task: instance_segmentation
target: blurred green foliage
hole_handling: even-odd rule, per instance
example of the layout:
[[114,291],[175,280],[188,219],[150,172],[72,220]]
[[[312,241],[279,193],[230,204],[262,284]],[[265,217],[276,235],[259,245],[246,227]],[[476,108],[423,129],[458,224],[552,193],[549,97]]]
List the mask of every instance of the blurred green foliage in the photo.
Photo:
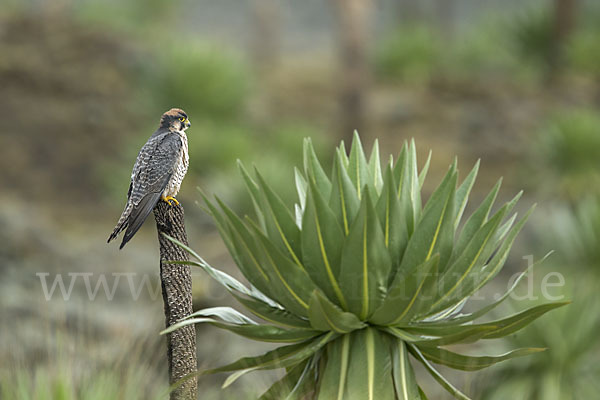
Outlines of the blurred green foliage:
[[[600,36],[600,27],[595,30],[591,29],[575,33],[573,39],[567,49],[568,58],[574,68],[587,74],[589,74],[596,78],[600,78],[600,40],[598,39]],[[597,28],[600,25],[600,18],[598,22]]]
[[286,204],[293,204],[295,192],[288,183],[293,179],[292,166],[302,163],[301,143],[305,137],[312,137],[319,148],[323,149],[328,143],[328,136],[311,125],[302,122],[282,121],[276,125],[263,128],[251,129],[247,125],[217,121],[205,120],[193,126],[198,135],[190,143],[190,157],[197,161],[190,168],[192,173],[205,177],[203,187],[210,187],[210,192],[216,192],[233,203],[237,209],[250,210],[252,206],[245,195],[245,187],[237,175],[236,160],[240,160],[250,166],[256,165],[262,171],[264,176],[272,182],[272,186],[278,190]]
[[99,25],[133,35],[144,35],[147,39],[162,33],[165,26],[177,18],[181,18],[177,11],[181,3],[181,0],[138,0],[118,1],[107,0],[103,1],[75,1],[71,4],[73,13],[79,19],[86,22]]
[[552,47],[553,36],[552,27],[553,20],[550,8],[541,8],[531,9],[513,18],[504,24],[504,30],[518,57],[522,60],[528,61],[542,67],[546,67]]
[[460,40],[448,55],[445,65],[445,69],[450,76],[463,77],[467,79],[480,78],[486,79],[495,78],[509,72],[514,72],[522,67],[517,67],[513,57],[506,47],[498,44],[498,39],[496,33],[488,28],[483,27],[477,30],[478,34],[468,35]]
[[[591,195],[584,196],[583,192],[572,207],[560,207],[548,213],[549,221],[538,228],[540,237],[558,250],[552,266],[539,268],[534,272],[539,275],[532,287],[540,287],[547,273],[559,271],[567,284],[559,288],[553,287],[552,296],[563,296],[574,301],[571,305],[535,322],[520,333],[510,336],[509,340],[513,346],[526,346],[535,343],[545,346],[549,350],[528,358],[512,366],[502,365],[492,374],[481,380],[484,384],[482,399],[489,400],[513,399],[518,400],[574,400],[595,398],[600,389],[600,367],[597,361],[600,356],[600,342],[597,335],[600,330],[600,297],[596,284],[600,271],[600,197]],[[539,300],[543,300],[544,290],[533,293]]]
[[600,79],[600,7],[597,3],[591,2],[584,10],[579,17],[579,23],[569,42],[566,50],[567,58],[572,68],[584,74],[588,74],[596,79]]
[[[456,33],[452,41],[444,37],[444,33],[424,23],[399,26],[381,39],[374,54],[374,63],[377,76],[389,81],[425,83],[437,76],[453,79],[490,79],[531,81],[532,77],[544,78],[551,60],[555,36],[553,32],[553,2],[528,8],[523,12],[503,17],[490,17]],[[565,44],[564,63],[571,68],[568,72],[600,77],[600,8],[589,4],[582,4],[575,28]]]
[[154,85],[156,91],[153,95],[154,101],[161,106],[161,110],[177,105],[185,110],[195,120],[200,117],[218,120],[238,118],[244,110],[245,103],[249,94],[250,84],[249,73],[240,55],[233,54],[213,47],[178,41],[165,50],[157,52],[160,68],[152,77],[154,81],[147,84]]
[[[9,376],[0,378],[0,394],[3,399],[28,400],[96,400],[112,399],[133,400],[144,399],[153,400],[164,399],[167,388],[165,384],[161,390],[154,393],[143,389],[149,382],[144,378],[139,366],[133,368],[117,370],[113,368],[107,368],[94,372],[93,376],[69,376],[63,371],[58,371],[50,369],[39,369],[34,372],[23,369],[17,369]],[[60,367],[69,370],[69,365],[64,365]]]
[[556,179],[552,184],[559,187],[559,192],[570,199],[577,199],[587,193],[600,192],[600,163],[598,163],[598,149],[600,149],[600,115],[594,110],[575,109],[559,111],[555,114],[540,133],[538,139],[538,147],[541,153],[543,173],[551,172]]
[[[552,61],[552,55],[555,38],[554,27],[554,2],[547,2],[540,7],[532,8],[517,16],[505,24],[505,28],[516,54],[520,60],[524,60],[537,67],[546,69]],[[584,74],[596,78],[600,76],[600,7],[594,2],[584,2],[576,4],[579,6],[572,31],[566,39],[564,46],[564,58],[562,67],[567,69],[563,72]]]
[[595,274],[600,274],[600,229],[600,196],[588,195],[579,199],[573,206],[559,208],[552,211],[549,223],[540,227],[540,235],[548,242],[553,243],[562,262],[580,271],[585,271]]
[[383,39],[377,49],[374,56],[375,71],[377,76],[389,82],[415,83],[421,85],[437,78],[442,78],[464,82],[485,81],[492,79],[505,79],[509,76],[511,80],[526,79],[532,75],[531,66],[519,59],[512,50],[509,38],[504,32],[505,22],[496,18],[464,31],[458,32],[455,40],[447,41],[440,32],[423,25],[401,26]]
[[[548,348],[544,352],[524,358],[517,363],[503,364],[496,368],[493,373],[480,381],[484,387],[481,399],[488,400],[568,400],[591,399],[596,397],[600,386],[597,378],[600,374],[600,367],[597,362],[600,352],[600,343],[597,339],[600,328],[600,316],[597,311],[600,306],[600,297],[591,276],[567,275],[567,288],[561,288],[561,294],[573,299],[573,304],[542,318],[520,332],[506,338],[512,347],[529,346],[533,344]],[[545,267],[541,267],[538,272],[549,272]],[[517,307],[522,307],[522,301]]]
[[589,196],[582,199],[577,205],[570,223],[564,224],[557,228],[557,231],[562,234],[560,242],[566,245],[565,254],[574,262],[588,268],[596,273],[600,273],[600,198],[597,196]]
[[401,27],[382,40],[375,54],[375,65],[376,73],[383,78],[412,82],[421,82],[429,80],[440,62],[442,44],[436,34],[426,27],[417,25],[409,27]]
[[[40,328],[40,339],[34,346],[38,350],[27,356],[16,351],[3,360],[0,366],[0,398],[9,400],[97,400],[112,399],[119,400],[164,399],[167,393],[168,385],[164,371],[159,365],[164,361],[157,349],[162,348],[163,344],[156,336],[150,336],[104,347],[107,343],[102,343],[89,330],[78,325],[76,338],[71,337],[73,327],[68,328],[58,325],[51,329]],[[107,359],[107,353],[113,353],[112,357]]]

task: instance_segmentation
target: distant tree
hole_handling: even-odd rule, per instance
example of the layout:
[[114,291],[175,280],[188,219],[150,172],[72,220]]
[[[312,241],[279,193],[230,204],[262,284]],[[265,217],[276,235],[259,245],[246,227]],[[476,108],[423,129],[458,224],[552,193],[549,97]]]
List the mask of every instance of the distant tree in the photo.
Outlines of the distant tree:
[[341,119],[340,124],[342,135],[346,142],[350,143],[352,139],[353,130],[361,131],[365,125],[365,113],[367,92],[370,79],[370,69],[368,59],[368,42],[369,24],[373,0],[331,0],[338,20],[340,51],[340,89],[339,100],[341,108]]
[[273,68],[278,63],[280,54],[281,20],[280,6],[278,0],[252,0],[252,15],[254,22],[252,25],[254,30],[251,41],[252,56],[254,60],[254,64],[261,70],[268,70]]
[[401,23],[414,23],[415,21],[419,21],[423,18],[423,14],[422,5],[419,1],[411,0],[398,0],[396,4],[396,11],[398,18]]
[[554,10],[552,28],[552,36],[550,46],[550,51],[548,60],[549,64],[549,76],[551,80],[555,78],[564,64],[564,49],[569,36],[575,27],[578,4],[578,0],[554,0]]
[[451,39],[454,34],[455,25],[456,9],[456,0],[436,0],[436,13],[439,27],[442,33],[446,39]]

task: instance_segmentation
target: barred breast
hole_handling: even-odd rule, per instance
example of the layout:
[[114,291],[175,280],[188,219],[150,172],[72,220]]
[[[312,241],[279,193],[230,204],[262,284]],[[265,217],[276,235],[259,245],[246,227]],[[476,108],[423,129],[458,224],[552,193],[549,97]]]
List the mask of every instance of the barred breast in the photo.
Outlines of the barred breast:
[[189,164],[188,145],[188,141],[185,132],[177,132],[182,142],[182,148],[177,160],[175,170],[163,193],[164,198],[170,196],[175,197],[178,193],[180,189],[181,184],[187,172]]

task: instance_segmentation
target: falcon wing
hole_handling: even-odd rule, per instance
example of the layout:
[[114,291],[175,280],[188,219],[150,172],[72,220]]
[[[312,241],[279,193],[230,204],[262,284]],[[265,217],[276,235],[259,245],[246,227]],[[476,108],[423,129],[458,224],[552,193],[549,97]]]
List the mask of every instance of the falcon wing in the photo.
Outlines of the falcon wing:
[[120,246],[121,248],[134,236],[150,213],[154,209],[175,170],[182,147],[181,139],[175,134],[168,133],[157,137],[155,141],[151,141],[140,151],[132,179],[130,198],[132,209],[127,220],[127,228]]

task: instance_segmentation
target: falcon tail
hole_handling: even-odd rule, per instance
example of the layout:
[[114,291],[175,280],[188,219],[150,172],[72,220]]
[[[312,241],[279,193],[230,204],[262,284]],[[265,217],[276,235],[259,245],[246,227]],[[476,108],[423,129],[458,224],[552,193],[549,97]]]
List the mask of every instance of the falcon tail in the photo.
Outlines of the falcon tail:
[[117,237],[127,226],[128,218],[132,210],[132,206],[133,205],[128,202],[117,223],[113,231],[110,235],[107,241],[107,243],[108,243]]
[[120,232],[124,229],[127,228],[124,235],[119,249],[122,249],[125,245],[137,232],[143,224],[145,220],[155,207],[160,198],[161,192],[157,193],[150,193],[143,197],[137,206],[132,207],[131,211],[127,213],[126,220],[121,226],[118,224],[110,238],[109,241]]

